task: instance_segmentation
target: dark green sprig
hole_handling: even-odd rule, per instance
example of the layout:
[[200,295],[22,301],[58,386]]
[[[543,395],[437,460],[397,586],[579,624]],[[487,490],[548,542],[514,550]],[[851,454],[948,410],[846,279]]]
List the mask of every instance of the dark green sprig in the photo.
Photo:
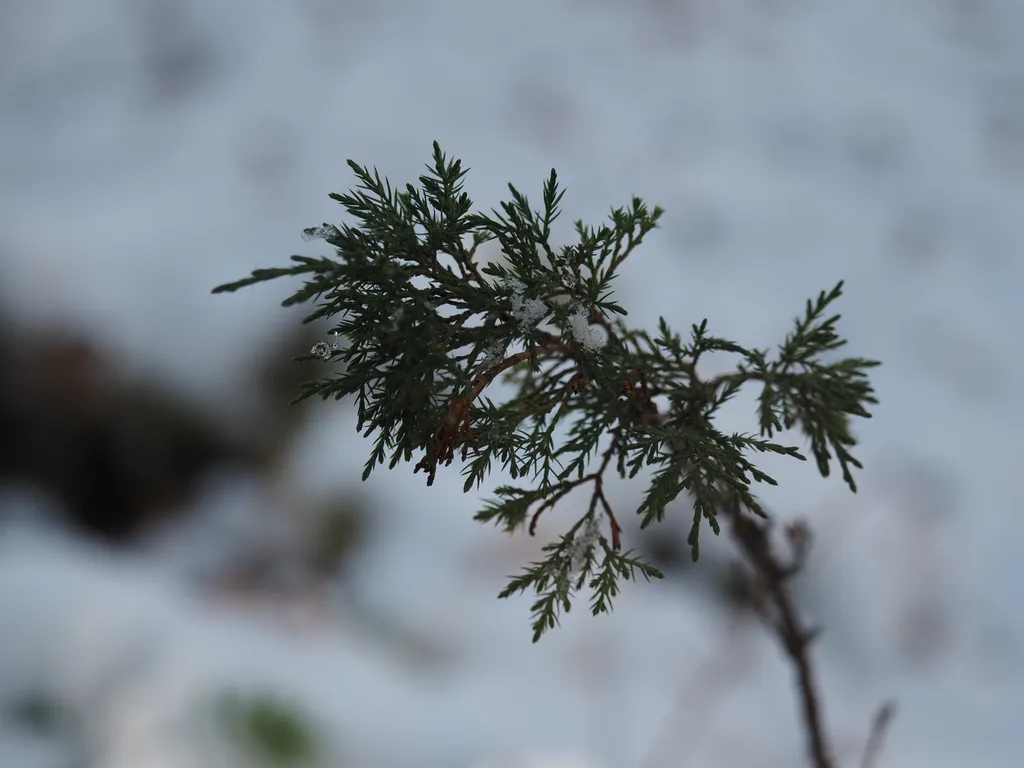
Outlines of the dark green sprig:
[[[463,187],[467,169],[434,146],[432,162],[417,183],[395,188],[378,171],[348,161],[358,183],[350,193],[330,196],[343,206],[349,221],[306,229],[306,237],[322,239],[335,250],[332,257],[293,256],[294,267],[255,270],[250,277],[214,289],[222,293],[281,277],[300,277],[304,283],[284,304],[312,304],[307,320],[329,319],[343,344],[321,355],[334,374],[304,385],[298,397],[355,398],[359,429],[372,443],[362,477],[380,465],[415,460],[431,484],[438,470],[461,457],[466,492],[480,485],[498,467],[524,486],[501,485],[475,518],[511,533],[537,530],[540,518],[577,490],[589,493],[589,502],[572,527],[542,549],[544,557],[511,579],[502,597],[530,590],[538,596],[532,607],[534,640],[556,625],[578,592],[589,588],[592,613],[609,611],[620,579],[661,578],[655,569],[622,551],[622,528],[603,490],[607,474],[650,478],[637,512],[641,527],[664,522],[681,495],[691,504],[688,543],[696,560],[703,521],[718,535],[720,513],[767,516],[752,488],[777,483],[752,461],[764,452],[804,459],[797,446],[775,441],[794,427],[809,444],[820,474],[827,476],[835,460],[848,486],[855,491],[852,417],[870,417],[869,406],[877,403],[867,373],[878,361],[834,356],[843,344],[831,306],[841,296],[843,283],[811,300],[777,351],[751,349],[709,333],[707,319],[692,326],[686,340],[662,317],[654,334],[624,325],[625,310],[613,298],[613,284],[625,261],[656,226],[663,212],[634,197],[629,206],[612,209],[608,222],[595,228],[576,221],[576,242],[554,248],[549,239],[564,193],[553,170],[543,185],[539,210],[512,184],[509,199],[487,213],[476,212]],[[722,433],[714,423],[719,409],[751,382],[760,387],[757,410],[758,435]],[[698,363],[709,351],[737,356],[736,371],[705,380],[698,375]],[[500,245],[507,263],[478,264],[478,247],[493,239]]]

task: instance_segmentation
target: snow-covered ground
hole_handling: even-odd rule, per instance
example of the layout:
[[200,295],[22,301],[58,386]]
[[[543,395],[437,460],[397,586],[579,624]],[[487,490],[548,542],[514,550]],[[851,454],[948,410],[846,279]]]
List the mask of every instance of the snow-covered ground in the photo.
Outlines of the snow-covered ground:
[[[784,515],[806,515],[818,532],[808,604],[827,630],[817,646],[828,723],[845,765],[856,766],[874,709],[888,697],[899,705],[881,766],[1016,766],[1024,752],[1024,649],[1021,462],[1024,305],[1024,5],[1017,0],[677,0],[519,2],[299,0],[286,4],[245,0],[16,0],[0,8],[0,300],[25,328],[68,323],[101,339],[128,369],[161,376],[218,409],[246,384],[258,348],[296,319],[276,307],[286,285],[212,297],[210,287],[317,247],[300,241],[301,228],[338,218],[327,193],[349,189],[348,157],[403,181],[419,173],[434,140],[472,166],[467,189],[482,208],[496,204],[509,180],[534,196],[553,165],[568,188],[563,222],[599,219],[634,193],[667,209],[662,227],[624,268],[620,298],[636,325],[651,326],[662,313],[679,329],[706,316],[714,333],[762,347],[777,343],[806,298],[846,278],[843,329],[854,353],[879,358],[877,418],[862,426],[862,492],[854,497],[801,466],[770,463],[782,485],[766,499]],[[0,536],[0,695],[40,685],[81,715],[96,767],[163,768],[232,764],[215,734],[197,735],[203,704],[224,686],[267,687],[306,709],[330,739],[324,765],[427,766],[595,765],[794,766],[803,748],[789,668],[760,629],[735,625],[694,594],[666,585],[629,587],[610,618],[575,614],[536,647],[529,643],[528,602],[493,600],[503,581],[532,551],[470,521],[480,497],[463,495],[456,471],[442,472],[428,493],[408,466],[368,481],[384,532],[361,562],[354,594],[438,652],[415,667],[344,618],[289,631],[259,615],[229,613],[195,596],[163,560],[99,552],[36,524],[9,524]],[[329,493],[356,478],[365,455],[344,407],[334,407],[302,433],[272,495],[226,480],[250,498]],[[0,744],[3,768],[62,766],[60,750],[11,731]],[[937,649],[920,664],[908,661],[903,618],[930,610]],[[30,512],[39,500],[13,492],[3,495],[3,510]]]

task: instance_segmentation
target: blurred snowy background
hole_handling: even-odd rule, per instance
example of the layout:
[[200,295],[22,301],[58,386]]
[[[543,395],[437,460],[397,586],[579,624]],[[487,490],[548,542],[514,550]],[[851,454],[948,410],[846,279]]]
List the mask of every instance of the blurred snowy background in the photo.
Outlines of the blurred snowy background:
[[[714,333],[762,347],[778,343],[806,298],[846,278],[842,329],[853,353],[880,358],[878,418],[860,425],[864,466],[857,497],[794,462],[769,463],[782,485],[766,499],[782,518],[807,517],[817,537],[799,599],[825,632],[816,648],[828,726],[843,766],[857,766],[875,708],[889,697],[899,705],[880,766],[1019,766],[1024,749],[1022,450],[1024,215],[1024,4],[1017,0],[526,0],[515,2],[323,0],[5,0],[0,7],[0,760],[2,768],[204,768],[208,766],[643,767],[787,768],[805,763],[791,669],[743,604],[726,540],[706,541],[700,566],[687,565],[682,527],[629,537],[667,570],[665,583],[628,588],[610,618],[575,613],[537,646],[529,644],[528,599],[498,603],[495,593],[571,515],[545,517],[538,540],[504,536],[470,521],[481,497],[463,494],[454,465],[429,491],[408,466],[358,482],[365,451],[346,405],[284,406],[297,384],[315,373],[290,361],[321,335],[278,306],[289,284],[212,297],[212,286],[325,246],[300,241],[301,228],[339,219],[328,194],[350,188],[349,157],[403,182],[419,174],[434,139],[473,168],[466,188],[481,209],[497,204],[508,180],[534,196],[552,166],[567,187],[562,235],[576,217],[595,224],[634,193],[666,209],[663,225],[625,268],[619,298],[640,327],[664,314],[679,330],[706,316]],[[610,492],[622,510],[637,503],[642,486],[619,484]]]

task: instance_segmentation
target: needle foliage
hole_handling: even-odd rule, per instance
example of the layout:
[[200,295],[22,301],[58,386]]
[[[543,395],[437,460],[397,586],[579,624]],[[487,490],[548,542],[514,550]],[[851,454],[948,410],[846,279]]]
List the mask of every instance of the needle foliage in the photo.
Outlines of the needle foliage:
[[[775,453],[803,461],[805,449],[823,477],[836,469],[855,492],[852,417],[867,418],[875,398],[867,373],[878,361],[835,354],[843,344],[833,306],[842,294],[843,282],[807,301],[792,330],[775,349],[753,349],[712,334],[705,319],[680,334],[662,317],[652,333],[625,324],[626,310],[613,299],[613,285],[626,260],[656,226],[663,211],[634,198],[597,227],[575,222],[575,242],[555,248],[550,235],[563,195],[554,169],[544,184],[537,209],[510,183],[508,200],[488,212],[476,211],[462,184],[468,169],[434,143],[432,161],[416,183],[395,188],[374,169],[348,161],[357,183],[349,193],[330,195],[345,209],[347,221],[306,229],[306,239],[323,239],[334,251],[326,257],[291,256],[291,266],[256,270],[247,278],[215,288],[217,294],[282,277],[301,283],[284,305],[309,304],[307,322],[329,319],[335,341],[318,343],[309,354],[325,361],[325,376],[304,385],[296,398],[354,398],[361,433],[372,440],[362,478],[379,466],[413,462],[428,484],[458,458],[466,492],[478,487],[497,464],[516,484],[500,486],[474,518],[508,532],[535,531],[539,517],[578,489],[590,497],[583,513],[499,594],[533,591],[533,640],[555,625],[578,593],[587,592],[593,614],[609,611],[622,579],[659,578],[662,574],[624,549],[622,528],[605,495],[604,480],[610,473],[633,479],[642,472],[648,486],[637,511],[642,527],[663,522],[670,506],[682,495],[690,507],[688,544],[696,561],[704,525],[719,534],[719,512],[725,502],[747,515],[767,516],[753,489],[777,482],[754,464],[759,454]],[[758,389],[751,433],[725,433],[714,424],[719,409],[747,385]],[[736,359],[731,372],[706,378],[698,376],[698,364],[708,353],[728,353]],[[498,242],[507,261],[480,266],[477,249],[491,239]],[[791,429],[799,432],[805,447],[781,441]]]

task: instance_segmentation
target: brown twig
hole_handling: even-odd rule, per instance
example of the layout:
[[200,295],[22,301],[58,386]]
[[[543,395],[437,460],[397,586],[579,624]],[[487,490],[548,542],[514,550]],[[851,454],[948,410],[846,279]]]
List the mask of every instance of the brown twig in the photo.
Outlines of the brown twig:
[[895,702],[887,701],[880,706],[873,719],[870,733],[861,762],[861,768],[873,768],[881,751],[882,743],[893,718],[895,714]]
[[610,444],[602,458],[602,463],[593,476],[595,486],[594,495],[601,503],[610,524],[613,549],[618,552],[621,548],[621,539],[622,529],[617,520],[613,511],[604,494],[603,485],[603,477],[618,444],[622,432],[615,431]]
[[528,532],[531,537],[535,535],[538,522],[543,513],[554,506],[559,500],[569,493],[572,489],[585,482],[586,479],[576,481],[563,483],[553,496],[546,500],[537,510],[531,518],[528,528]]
[[532,517],[527,530],[531,536],[535,535],[539,519],[544,512],[551,508],[562,498],[575,488],[592,481],[595,487],[591,499],[591,512],[598,501],[601,505],[610,524],[612,547],[617,551],[621,549],[621,539],[622,529],[603,491],[603,479],[604,473],[609,465],[621,435],[617,430],[613,436],[611,442],[603,455],[600,467],[594,472],[576,480],[564,481],[558,486],[556,492],[539,507]]
[[621,539],[622,529],[615,516],[613,511],[605,497],[601,485],[599,478],[596,482],[597,487],[595,491],[595,495],[600,502],[609,520],[611,531],[612,548],[616,551],[620,551],[622,546]]
[[470,410],[473,402],[488,385],[502,372],[536,355],[543,355],[555,351],[566,351],[566,347],[559,342],[553,342],[534,350],[526,350],[510,356],[477,376],[469,392],[455,399],[449,407],[449,411],[435,431],[433,442],[427,449],[427,453],[414,468],[414,474],[424,469],[428,474],[427,485],[432,485],[435,478],[438,463],[449,465],[454,459],[455,448],[462,444],[464,459],[472,438],[472,431],[470,421]]
[[477,249],[477,245],[475,245],[467,251],[464,259],[465,263],[464,266],[468,269],[470,274],[475,278],[479,285],[486,287],[487,283],[480,272],[476,263],[475,257]]
[[[789,589],[789,579],[798,569],[794,563],[784,563],[773,553],[768,534],[769,526],[758,522],[743,512],[735,502],[723,503],[723,512],[730,521],[733,536],[756,571],[767,598],[774,607],[776,616],[772,626],[796,671],[798,689],[811,759],[815,768],[835,768],[836,764],[826,738],[820,701],[814,672],[810,659],[809,646],[818,633],[815,629],[804,626]],[[801,557],[805,554],[801,552],[796,556]]]

